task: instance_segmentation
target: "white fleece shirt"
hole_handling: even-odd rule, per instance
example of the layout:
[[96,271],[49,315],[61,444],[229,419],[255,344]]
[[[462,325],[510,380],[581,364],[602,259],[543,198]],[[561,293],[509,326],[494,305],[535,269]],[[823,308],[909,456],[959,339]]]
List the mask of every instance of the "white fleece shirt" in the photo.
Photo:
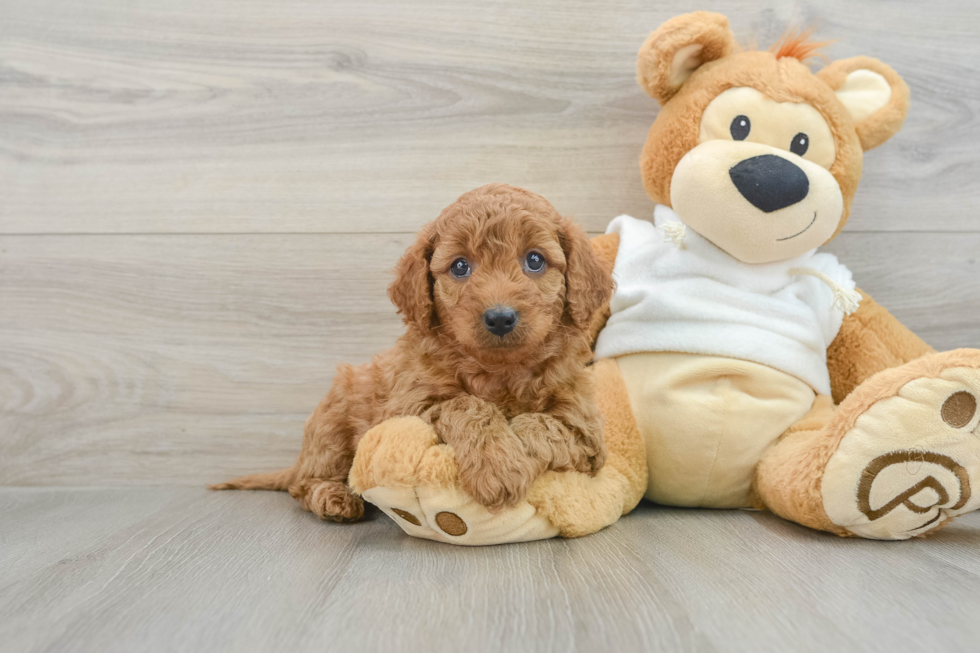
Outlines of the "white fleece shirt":
[[622,215],[611,221],[606,233],[619,233],[620,241],[613,274],[617,286],[611,301],[611,317],[597,339],[596,357],[613,357],[642,352],[679,352],[729,357],[760,363],[797,377],[821,394],[831,394],[825,351],[840,330],[844,314],[834,304],[833,292],[822,280],[809,276],[791,276],[787,272],[794,268],[808,268],[825,274],[841,287],[853,291],[855,285],[850,271],[831,254],[812,251],[790,260],[764,264],[745,264],[729,255],[692,230],[687,228],[682,248],[665,239],[659,227],[668,222],[680,222],[680,218],[669,208],[660,204],[654,211],[654,223]]

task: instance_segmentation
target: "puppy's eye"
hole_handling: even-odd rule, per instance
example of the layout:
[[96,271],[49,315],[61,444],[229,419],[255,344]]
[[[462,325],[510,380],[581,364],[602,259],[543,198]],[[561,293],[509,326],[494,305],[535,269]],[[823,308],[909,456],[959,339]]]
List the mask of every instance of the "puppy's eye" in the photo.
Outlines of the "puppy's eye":
[[799,156],[803,156],[809,148],[809,139],[807,134],[801,132],[794,136],[790,146],[790,151]]
[[546,262],[544,257],[540,252],[532,251],[526,255],[524,266],[527,271],[537,273],[541,272],[545,268]]
[[450,267],[450,271],[453,276],[457,278],[464,278],[469,276],[472,271],[468,262],[465,258],[460,257],[453,261]]
[[734,140],[739,141],[745,140],[751,131],[751,123],[748,117],[744,115],[740,115],[735,117],[730,126],[730,132]]

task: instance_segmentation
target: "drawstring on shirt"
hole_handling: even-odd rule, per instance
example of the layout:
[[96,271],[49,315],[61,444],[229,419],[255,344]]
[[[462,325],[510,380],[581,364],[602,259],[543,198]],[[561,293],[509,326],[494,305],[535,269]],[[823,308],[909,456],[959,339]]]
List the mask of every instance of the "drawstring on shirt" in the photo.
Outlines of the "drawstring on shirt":
[[833,295],[833,307],[841,311],[847,316],[857,311],[861,300],[861,295],[855,290],[849,290],[839,285],[831,278],[825,274],[816,270],[809,268],[793,268],[788,271],[789,276],[811,276],[818,279],[828,286]]
[[658,227],[665,241],[670,243],[681,250],[687,249],[684,243],[686,235],[686,226],[680,222],[668,221]]

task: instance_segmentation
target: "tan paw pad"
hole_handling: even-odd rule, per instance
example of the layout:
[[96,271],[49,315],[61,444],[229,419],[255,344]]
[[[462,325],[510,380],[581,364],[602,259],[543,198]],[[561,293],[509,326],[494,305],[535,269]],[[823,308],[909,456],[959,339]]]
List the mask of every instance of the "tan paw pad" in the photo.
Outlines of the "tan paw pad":
[[827,464],[821,484],[825,510],[832,522],[859,536],[877,539],[904,539],[925,533],[953,517],[980,507],[980,492],[974,491],[980,482],[980,423],[976,397],[980,395],[980,371],[969,368],[949,368],[937,378],[922,378],[909,382],[894,395],[878,401],[856,420]]
[[421,526],[420,520],[408,511],[396,508],[392,508],[391,511],[399,517],[412,524],[416,526]]
[[435,520],[440,529],[447,534],[456,537],[464,535],[468,530],[465,522],[459,516],[452,512],[442,511],[436,515]]
[[958,429],[968,425],[976,413],[977,407],[977,400],[972,393],[964,391],[958,391],[949,396],[943,405],[941,412],[942,419],[950,426]]

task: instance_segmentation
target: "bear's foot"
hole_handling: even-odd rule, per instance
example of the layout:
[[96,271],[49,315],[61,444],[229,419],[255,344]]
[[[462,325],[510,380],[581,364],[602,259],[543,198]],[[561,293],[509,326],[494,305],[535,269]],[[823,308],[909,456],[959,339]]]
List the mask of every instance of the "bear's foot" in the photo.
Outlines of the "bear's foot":
[[415,537],[462,545],[483,545],[551,538],[559,534],[559,528],[540,511],[525,500],[513,506],[491,510],[482,505],[463,490],[458,479],[458,470],[451,446],[439,443],[432,427],[416,417],[403,417],[390,420],[368,432],[359,445],[349,479],[351,484],[364,499],[376,505],[408,534]]
[[559,534],[558,529],[525,500],[512,507],[490,511],[461,490],[452,488],[429,488],[423,487],[407,488],[375,487],[364,491],[364,498],[377,506],[390,517],[408,534],[415,537],[462,545],[481,545],[538,540],[554,537]]
[[903,539],[923,535],[949,523],[952,518],[980,507],[980,350],[957,350],[928,356],[879,374],[862,384],[841,404],[830,426],[832,441],[840,442],[825,466],[820,483],[823,507],[829,520],[849,534],[871,539]]

